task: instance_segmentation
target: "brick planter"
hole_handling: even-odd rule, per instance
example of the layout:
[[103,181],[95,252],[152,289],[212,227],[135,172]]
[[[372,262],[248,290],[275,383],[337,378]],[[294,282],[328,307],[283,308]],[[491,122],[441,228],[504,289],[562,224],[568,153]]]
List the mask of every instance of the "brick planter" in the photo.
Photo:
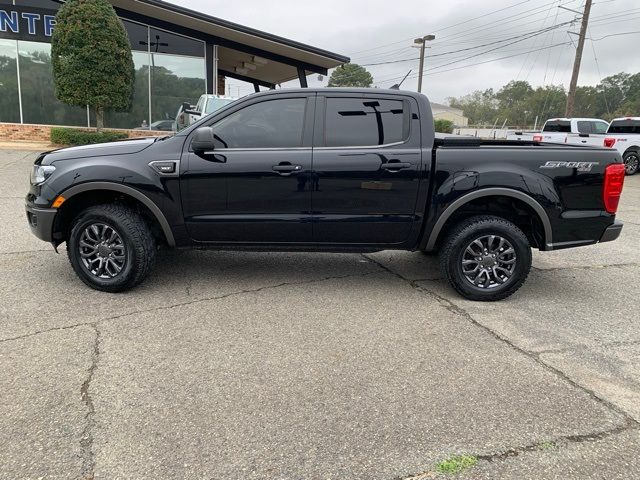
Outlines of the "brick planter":
[[[41,142],[50,142],[51,129],[59,126],[29,124],[0,123],[0,142],[13,142],[18,141]],[[153,136],[165,136],[172,133],[164,131],[112,129],[106,128],[106,130],[124,132],[128,134],[129,138],[137,138]],[[95,129],[91,129],[79,127],[63,127],[66,128],[76,128],[80,130],[91,131],[95,131]]]

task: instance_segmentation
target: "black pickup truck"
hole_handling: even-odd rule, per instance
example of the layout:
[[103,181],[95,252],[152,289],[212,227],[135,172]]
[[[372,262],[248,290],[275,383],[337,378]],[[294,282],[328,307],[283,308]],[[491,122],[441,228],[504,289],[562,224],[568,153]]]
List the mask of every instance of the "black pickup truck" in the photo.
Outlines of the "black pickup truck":
[[474,300],[498,300],[513,294],[527,278],[531,265],[531,247],[546,251],[616,240],[623,226],[614,220],[626,173],[617,150],[530,142],[489,141],[462,137],[440,137],[434,133],[432,113],[426,96],[410,92],[363,89],[301,89],[263,92],[236,101],[174,136],[63,149],[41,154],[35,162],[26,202],[27,220],[35,236],[55,246],[65,242],[71,264],[83,282],[96,289],[111,292],[123,291],[140,283],[152,268],[158,247],[296,251],[371,252],[387,249],[439,252],[445,276],[460,294]]

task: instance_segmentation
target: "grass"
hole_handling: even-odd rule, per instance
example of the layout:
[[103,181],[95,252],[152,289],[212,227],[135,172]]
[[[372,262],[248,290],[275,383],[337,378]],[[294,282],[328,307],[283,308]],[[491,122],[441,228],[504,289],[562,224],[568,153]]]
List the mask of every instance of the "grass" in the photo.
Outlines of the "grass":
[[437,464],[436,469],[439,473],[450,474],[456,474],[468,469],[476,465],[478,461],[475,456],[465,455],[457,455],[444,460]]
[[553,450],[557,448],[557,444],[556,443],[551,441],[548,441],[541,444],[541,449],[544,450]]

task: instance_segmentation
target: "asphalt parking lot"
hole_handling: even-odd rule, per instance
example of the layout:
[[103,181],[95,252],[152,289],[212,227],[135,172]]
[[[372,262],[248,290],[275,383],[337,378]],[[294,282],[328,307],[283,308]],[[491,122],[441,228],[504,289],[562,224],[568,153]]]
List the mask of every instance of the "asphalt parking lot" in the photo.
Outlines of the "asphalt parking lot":
[[640,175],[628,177],[618,217],[627,224],[618,242],[567,251],[535,253],[533,272],[525,286],[507,302],[485,304],[463,301],[441,279],[434,259],[418,253],[384,252],[371,255],[287,254],[208,252],[164,252],[148,281],[128,294],[110,295],[90,290],[76,278],[66,258],[29,234],[22,203],[35,152],[2,151],[0,159],[0,479],[72,478],[359,479],[423,479],[441,476],[442,461],[456,455],[474,456],[478,463],[458,476],[472,479],[640,478]]

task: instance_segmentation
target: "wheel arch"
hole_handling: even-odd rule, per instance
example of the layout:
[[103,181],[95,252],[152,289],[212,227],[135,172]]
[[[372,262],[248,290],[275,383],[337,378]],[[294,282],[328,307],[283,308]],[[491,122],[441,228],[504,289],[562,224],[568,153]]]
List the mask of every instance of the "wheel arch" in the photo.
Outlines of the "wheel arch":
[[466,206],[477,200],[494,198],[507,197],[524,203],[535,213],[543,228],[544,234],[544,248],[552,244],[552,228],[550,220],[547,213],[540,203],[530,196],[520,191],[512,189],[495,187],[478,190],[466,194],[456,200],[441,214],[428,237],[424,250],[431,251],[435,249],[437,243],[444,232],[448,221],[453,218],[456,213],[462,210]]
[[157,224],[166,242],[170,247],[174,247],[176,244],[174,235],[169,223],[161,210],[154,202],[141,192],[129,186],[110,182],[89,182],[73,186],[61,193],[65,200],[59,210],[63,210],[68,203],[72,203],[74,198],[78,199],[81,196],[93,193],[97,195],[106,192],[110,192],[114,194],[120,194],[130,198],[138,202],[145,207],[148,213]]
[[622,155],[626,155],[629,153],[633,152],[640,153],[640,145],[632,145],[626,149]]

